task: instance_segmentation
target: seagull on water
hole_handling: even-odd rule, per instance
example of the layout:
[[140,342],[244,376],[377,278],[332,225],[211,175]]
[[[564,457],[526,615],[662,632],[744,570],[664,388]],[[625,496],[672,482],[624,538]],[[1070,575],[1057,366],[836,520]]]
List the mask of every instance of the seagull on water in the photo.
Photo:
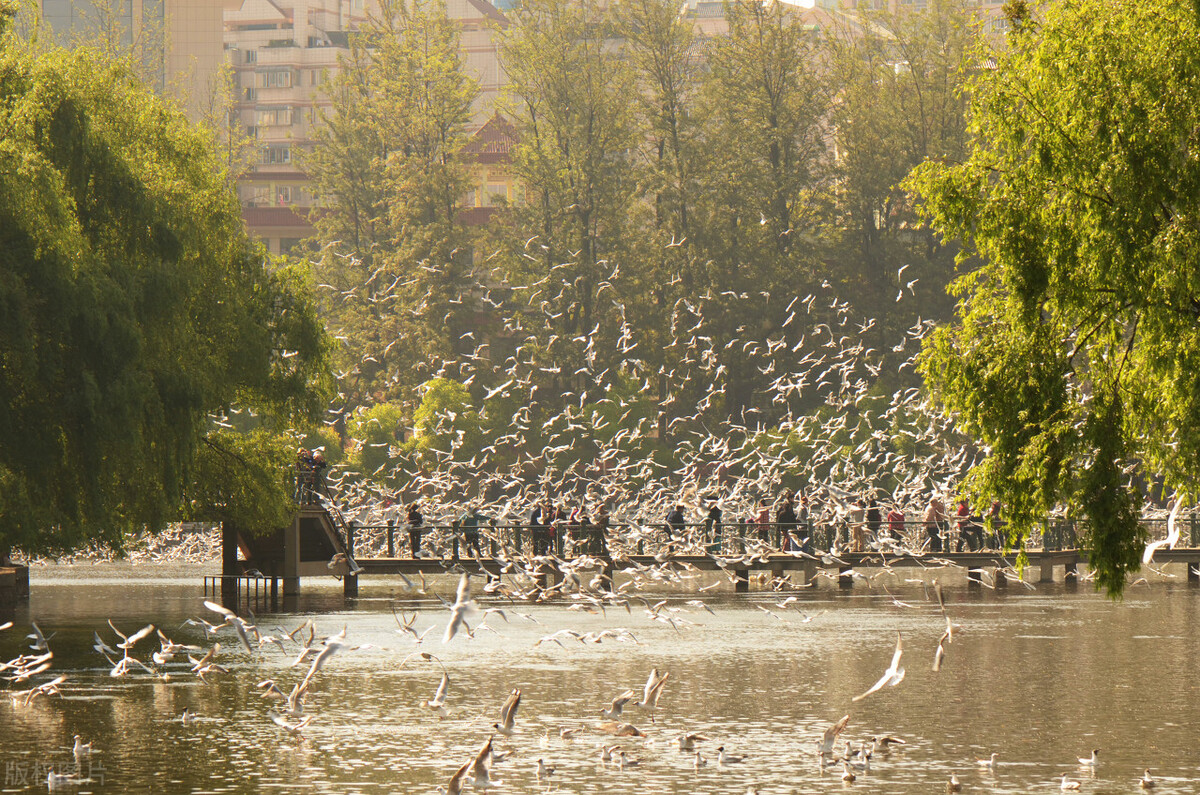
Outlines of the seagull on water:
[[447,672],[443,674],[434,697],[432,699],[422,702],[422,705],[430,709],[442,719],[446,718],[449,714],[445,707],[445,704],[449,680]]
[[1099,749],[1095,749],[1091,752],[1091,756],[1086,758],[1078,758],[1079,765],[1084,767],[1095,768],[1098,763],[1098,759]]
[[718,765],[723,765],[740,763],[746,759],[746,756],[742,755],[737,755],[727,754],[723,746],[718,747]]
[[1069,779],[1067,775],[1062,774],[1060,788],[1063,791],[1076,791],[1080,789],[1081,785],[1079,781]]
[[513,736],[515,730],[514,727],[515,715],[520,703],[521,695],[520,689],[514,689],[506,701],[502,708],[500,722],[493,725],[497,732],[507,737]]
[[1155,787],[1157,782],[1150,776],[1150,769],[1145,769],[1142,777],[1139,781],[1139,784],[1142,789],[1151,789]]
[[642,700],[636,703],[638,707],[650,711],[651,722],[654,722],[653,711],[657,708],[659,699],[666,681],[670,675],[668,671],[660,675],[657,668],[653,668],[646,683]]
[[618,720],[626,704],[630,702],[635,696],[634,690],[627,689],[612,700],[610,707],[607,709],[602,708],[600,712],[602,716],[610,720]]

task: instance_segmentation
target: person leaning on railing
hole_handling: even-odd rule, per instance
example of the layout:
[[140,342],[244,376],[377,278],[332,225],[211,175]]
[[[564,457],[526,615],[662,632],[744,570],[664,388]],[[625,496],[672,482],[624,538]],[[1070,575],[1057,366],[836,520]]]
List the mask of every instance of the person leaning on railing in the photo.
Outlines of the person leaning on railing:
[[418,501],[413,501],[408,507],[406,522],[408,526],[411,553],[411,557],[415,559],[420,557],[420,553],[421,539],[423,531],[424,517],[420,510]]

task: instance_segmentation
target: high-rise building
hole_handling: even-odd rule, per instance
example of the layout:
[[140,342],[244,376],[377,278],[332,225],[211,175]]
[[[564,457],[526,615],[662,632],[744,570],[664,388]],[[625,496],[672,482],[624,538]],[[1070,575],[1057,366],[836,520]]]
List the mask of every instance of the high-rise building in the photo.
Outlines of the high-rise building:
[[[238,185],[247,227],[277,253],[286,252],[312,233],[308,213],[317,205],[308,176],[298,167],[296,153],[311,146],[319,113],[331,105],[321,86],[339,67],[339,57],[349,52],[349,36],[365,22],[369,9],[362,0],[243,0],[240,6],[225,13],[225,51],[237,77],[240,121],[257,145],[257,160]],[[448,14],[458,22],[467,69],[480,85],[481,94],[475,109],[474,125],[480,128],[493,112],[502,82],[495,28],[506,23],[502,13],[485,0],[448,0]]]
[[59,42],[64,45],[101,40],[108,44],[137,53],[144,63],[153,87],[162,94],[180,100],[192,119],[197,121],[204,112],[215,78],[223,63],[223,12],[236,5],[239,0],[78,0],[39,0],[39,12]]

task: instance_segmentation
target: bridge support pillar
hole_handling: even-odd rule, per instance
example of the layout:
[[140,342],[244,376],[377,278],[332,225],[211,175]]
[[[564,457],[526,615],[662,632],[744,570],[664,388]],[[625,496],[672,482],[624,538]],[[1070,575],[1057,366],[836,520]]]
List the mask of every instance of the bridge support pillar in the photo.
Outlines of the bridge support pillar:
[[781,564],[780,566],[773,566],[770,571],[772,582],[772,588],[781,580],[784,580],[787,575],[787,573]]
[[1047,558],[1039,565],[1039,584],[1050,584],[1054,582],[1054,567],[1052,559]]
[[979,568],[968,568],[967,573],[967,582],[969,590],[977,590],[981,588],[983,571]]
[[299,595],[300,587],[300,578],[299,574],[300,562],[300,519],[298,514],[289,526],[284,529],[283,560],[283,595],[285,603],[290,599],[294,599]]
[[224,522],[221,527],[222,547],[222,575],[220,593],[220,599],[223,604],[235,610],[238,600],[237,568],[238,554],[238,532],[235,526],[229,522]]
[[616,590],[615,578],[616,569],[611,560],[604,564],[603,573],[605,578],[603,588],[613,594]]
[[1187,572],[1187,583],[1192,586],[1196,586],[1200,585],[1200,561],[1190,561],[1186,564]]
[[851,573],[852,569],[839,569],[839,576],[838,580],[839,588],[845,590],[853,590],[853,577]]
[[994,571],[994,584],[996,589],[1006,589],[1008,584],[1008,579],[1006,574],[1004,568],[997,566]]
[[736,569],[734,572],[735,581],[734,586],[735,593],[749,593],[749,569]]
[[813,585],[815,576],[817,569],[814,561],[806,560],[801,563],[800,572],[801,578],[800,587],[809,587]]

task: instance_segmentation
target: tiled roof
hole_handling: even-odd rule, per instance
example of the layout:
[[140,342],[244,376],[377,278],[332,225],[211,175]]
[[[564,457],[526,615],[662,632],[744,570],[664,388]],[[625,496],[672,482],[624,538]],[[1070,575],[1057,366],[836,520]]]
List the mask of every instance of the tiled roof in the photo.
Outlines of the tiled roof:
[[507,119],[497,113],[492,116],[472,137],[462,150],[467,159],[486,164],[509,161],[509,153],[512,145],[516,140],[516,129]]

